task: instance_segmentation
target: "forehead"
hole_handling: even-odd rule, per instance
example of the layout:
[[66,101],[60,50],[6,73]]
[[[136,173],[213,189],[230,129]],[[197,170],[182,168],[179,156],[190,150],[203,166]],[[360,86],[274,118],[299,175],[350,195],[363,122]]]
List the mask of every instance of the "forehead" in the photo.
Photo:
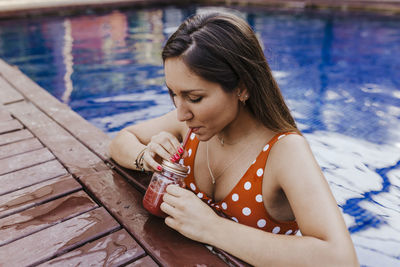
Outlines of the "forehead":
[[183,61],[182,59],[178,58],[170,58],[165,61],[164,65],[164,69],[165,77],[167,84],[170,85],[177,83],[182,80],[187,82],[190,81],[196,81],[201,80],[201,78],[190,70]]
[[216,87],[220,85],[206,80],[196,74],[192,71],[187,66],[182,59],[178,58],[170,58],[165,61],[164,66],[165,79],[167,87],[174,91],[193,90],[208,90]]

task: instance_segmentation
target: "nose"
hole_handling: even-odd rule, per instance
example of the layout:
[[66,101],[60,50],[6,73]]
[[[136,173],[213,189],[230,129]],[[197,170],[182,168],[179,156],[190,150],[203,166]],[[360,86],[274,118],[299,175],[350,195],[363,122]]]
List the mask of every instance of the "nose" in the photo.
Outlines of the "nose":
[[177,119],[182,122],[187,121],[193,118],[193,114],[190,110],[185,102],[177,99],[175,99],[175,104],[177,111]]

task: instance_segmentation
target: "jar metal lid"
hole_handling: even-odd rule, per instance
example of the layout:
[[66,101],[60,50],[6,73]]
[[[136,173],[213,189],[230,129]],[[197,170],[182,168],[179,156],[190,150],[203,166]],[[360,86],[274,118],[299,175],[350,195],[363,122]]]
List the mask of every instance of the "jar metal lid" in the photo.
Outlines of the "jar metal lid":
[[188,174],[188,170],[189,168],[181,164],[176,163],[172,163],[172,162],[166,160],[162,160],[161,164],[163,168],[167,170],[168,171],[175,173],[179,175],[186,175]]

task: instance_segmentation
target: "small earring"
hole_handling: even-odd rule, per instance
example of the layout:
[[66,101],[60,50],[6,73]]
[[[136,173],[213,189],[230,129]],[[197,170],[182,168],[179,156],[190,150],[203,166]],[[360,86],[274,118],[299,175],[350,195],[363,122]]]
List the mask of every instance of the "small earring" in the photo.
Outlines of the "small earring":
[[248,100],[248,95],[246,94],[240,101],[244,103],[245,102]]
[[241,95],[241,93],[238,93],[238,97],[242,96]]

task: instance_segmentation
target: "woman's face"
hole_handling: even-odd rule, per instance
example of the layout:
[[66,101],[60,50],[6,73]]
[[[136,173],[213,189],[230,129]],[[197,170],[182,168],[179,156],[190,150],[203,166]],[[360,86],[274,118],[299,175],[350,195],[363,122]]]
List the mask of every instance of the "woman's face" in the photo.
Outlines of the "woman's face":
[[177,114],[178,120],[186,122],[187,126],[193,129],[200,141],[206,141],[216,134],[220,132],[233,121],[238,116],[239,106],[237,92],[227,93],[222,89],[220,85],[203,79],[192,72],[189,69],[180,58],[170,58],[165,61],[164,67],[166,83],[177,110]]

